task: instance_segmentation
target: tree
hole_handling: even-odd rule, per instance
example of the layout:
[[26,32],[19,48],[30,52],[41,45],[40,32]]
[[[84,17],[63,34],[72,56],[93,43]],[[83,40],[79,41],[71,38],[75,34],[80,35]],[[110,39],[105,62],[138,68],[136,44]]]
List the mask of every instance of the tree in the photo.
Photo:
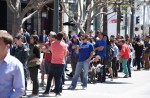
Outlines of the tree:
[[[80,2],[83,0],[76,0],[76,1],[78,4],[80,11],[78,14],[79,19],[78,17],[77,21],[74,17],[71,16],[67,10],[68,7],[66,7],[63,0],[61,0],[61,4],[63,8],[64,11],[68,16],[76,25],[80,30],[82,33],[89,33],[91,27],[91,23],[95,18],[96,17],[99,15],[105,14],[106,15],[113,13],[114,12],[106,13],[108,12],[103,12],[104,7],[108,6],[106,5],[111,5],[114,0],[107,0],[107,3],[106,0],[85,0],[85,2],[88,2],[88,6],[87,4],[85,15],[84,16],[83,10],[81,6],[82,3]],[[84,28],[86,24],[86,29],[87,27],[86,31]],[[76,11],[75,15],[77,13]]]
[[[21,9],[21,1],[23,0],[6,0],[7,4],[8,8],[9,7],[13,14],[13,18],[12,29],[12,35],[14,36],[18,33],[19,33],[22,27],[26,20],[27,21],[29,19],[39,11],[47,4],[51,3],[53,0],[28,0],[28,2],[25,8],[23,9]],[[31,12],[28,16],[26,16],[29,11],[30,11],[33,10],[32,14]]]

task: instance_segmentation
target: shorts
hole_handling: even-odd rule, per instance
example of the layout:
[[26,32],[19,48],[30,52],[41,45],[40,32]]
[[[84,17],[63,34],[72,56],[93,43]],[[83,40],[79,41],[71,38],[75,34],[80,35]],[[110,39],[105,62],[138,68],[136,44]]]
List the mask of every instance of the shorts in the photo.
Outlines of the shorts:
[[44,65],[42,66],[41,67],[41,71],[39,71],[43,74],[48,74],[49,73],[49,69],[51,64],[52,63],[48,61],[44,61]]

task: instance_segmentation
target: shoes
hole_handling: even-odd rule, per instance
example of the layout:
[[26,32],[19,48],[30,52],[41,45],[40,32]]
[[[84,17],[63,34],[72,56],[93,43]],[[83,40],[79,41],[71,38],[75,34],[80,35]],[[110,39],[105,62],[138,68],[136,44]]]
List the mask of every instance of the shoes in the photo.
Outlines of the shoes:
[[44,96],[48,96],[49,94],[50,93],[45,91],[43,94]]
[[23,97],[24,96],[26,96],[27,95],[25,90]]
[[126,75],[122,78],[128,78],[128,75]]
[[56,93],[55,97],[56,96],[61,96],[61,94],[60,93]]
[[51,89],[50,92],[55,92],[55,89]]
[[65,71],[70,71],[67,69],[65,69]]
[[39,98],[39,96],[37,95],[32,94],[27,97],[29,98]]
[[82,86],[82,89],[85,90],[88,88],[86,86]]
[[75,86],[74,88],[71,84],[69,88],[68,86],[68,90],[74,90],[75,88]]
[[71,74],[67,74],[67,76],[72,77],[74,76],[70,73]]

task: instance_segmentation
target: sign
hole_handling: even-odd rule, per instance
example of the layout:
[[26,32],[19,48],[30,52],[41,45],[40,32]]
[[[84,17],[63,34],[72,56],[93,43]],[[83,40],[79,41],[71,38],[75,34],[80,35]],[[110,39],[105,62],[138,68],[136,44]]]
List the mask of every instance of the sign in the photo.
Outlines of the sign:
[[113,19],[109,22],[112,23],[117,23],[117,19]]

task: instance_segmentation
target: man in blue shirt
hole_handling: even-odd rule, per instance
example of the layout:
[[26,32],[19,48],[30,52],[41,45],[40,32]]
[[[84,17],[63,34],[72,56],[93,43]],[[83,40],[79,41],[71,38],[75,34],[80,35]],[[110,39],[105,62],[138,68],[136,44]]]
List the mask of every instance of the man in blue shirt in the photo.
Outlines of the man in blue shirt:
[[99,55],[101,58],[101,64],[104,65],[103,69],[103,73],[102,82],[105,82],[106,76],[105,62],[106,52],[106,47],[107,43],[106,42],[103,38],[103,33],[99,33],[98,36],[99,40],[96,41],[95,47],[96,55]]
[[90,61],[94,54],[94,49],[93,45],[89,42],[88,41],[88,35],[82,35],[82,41],[83,42],[79,43],[80,44],[76,46],[77,50],[76,51],[79,57],[78,56],[78,60],[75,71],[72,81],[72,82],[69,88],[67,89],[75,89],[77,84],[78,79],[82,70],[83,70],[83,77],[82,81],[83,85],[82,83],[82,88],[85,89],[87,88],[88,74],[89,67],[90,65]]
[[8,31],[0,30],[0,98],[19,98],[24,94],[25,88],[25,84],[24,75],[23,66],[21,62],[19,60],[12,56],[8,54],[8,51],[13,40],[12,36],[8,33],[6,32]]

